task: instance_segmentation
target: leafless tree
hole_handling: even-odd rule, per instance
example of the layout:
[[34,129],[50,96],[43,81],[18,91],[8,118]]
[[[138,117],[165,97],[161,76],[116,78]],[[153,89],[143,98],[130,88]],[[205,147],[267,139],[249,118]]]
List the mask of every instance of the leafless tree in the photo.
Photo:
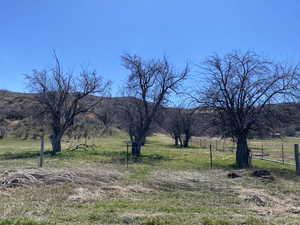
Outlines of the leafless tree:
[[166,58],[146,61],[135,55],[127,55],[122,56],[123,66],[130,71],[127,83],[125,87],[125,95],[130,97],[122,107],[123,114],[127,129],[132,145],[132,155],[139,158],[141,151],[141,147],[144,142],[146,137],[149,133],[154,122],[162,108],[172,93],[177,91],[187,77],[189,72],[189,69],[187,65],[181,72],[176,72],[172,65],[171,66]]
[[54,52],[55,64],[53,69],[40,71],[36,70],[35,69],[31,75],[26,75],[27,82],[30,90],[36,94],[34,98],[42,107],[42,112],[48,119],[51,130],[51,134],[50,138],[52,146],[53,154],[61,151],[61,140],[66,131],[72,126],[76,117],[80,114],[87,113],[100,103],[101,99],[95,95],[103,96],[106,95],[109,88],[110,83],[104,81],[104,79],[95,72],[83,69],[78,76],[74,76],[73,73],[64,72],[58,58]]
[[265,60],[253,52],[239,53],[241,52],[233,52],[222,57],[215,55],[208,58],[203,64],[201,68],[205,79],[202,84],[203,88],[198,92],[199,102],[217,115],[219,123],[222,127],[224,132],[233,137],[237,140],[236,161],[237,166],[242,167],[250,167],[250,152],[247,143],[247,139],[250,129],[258,122],[258,118],[266,108],[277,102],[282,102],[294,94],[296,87],[296,77],[299,73],[299,65],[293,66],[273,62]]
[[101,107],[95,107],[95,110],[94,108],[93,112],[97,121],[100,122],[99,126],[101,126],[104,128],[102,132],[104,134],[112,134],[112,130],[111,129],[114,123],[116,123],[117,119],[117,105],[111,97],[104,99],[101,105]]
[[167,109],[165,112],[165,119],[163,125],[164,128],[170,136],[174,139],[175,143],[174,142],[175,146],[178,146],[183,147],[182,135],[183,131],[182,120],[181,115],[181,111],[185,109],[179,108],[174,108],[172,109]]
[[184,147],[188,147],[189,146],[189,142],[192,136],[195,135],[197,127],[197,108],[190,108],[184,107],[181,103],[181,107],[171,108],[166,110],[165,113],[165,118],[164,125],[165,129],[170,135],[174,140],[176,146]]

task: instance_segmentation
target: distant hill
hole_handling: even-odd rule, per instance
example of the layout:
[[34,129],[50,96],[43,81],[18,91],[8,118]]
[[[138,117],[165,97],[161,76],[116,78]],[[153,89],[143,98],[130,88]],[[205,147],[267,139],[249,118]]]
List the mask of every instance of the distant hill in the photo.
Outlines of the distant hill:
[[[24,127],[21,129],[27,129],[26,126],[31,126],[26,122],[26,118],[31,114],[32,114],[32,110],[35,110],[33,98],[35,94],[29,93],[22,93],[0,90],[0,127],[5,127],[9,133],[15,133],[20,127]],[[293,136],[300,135],[300,103],[286,103],[284,104],[277,104],[272,106],[280,118],[273,123],[274,127],[272,131],[266,131],[271,133],[279,133],[285,136]],[[130,97],[115,97],[111,98],[102,98],[105,103],[114,107],[118,105],[124,104],[129,101],[136,101],[137,99]],[[199,133],[196,135],[218,135],[218,131],[213,129],[211,132],[206,129],[199,129]],[[122,120],[118,113],[114,113],[114,125],[122,129]],[[172,111],[172,108],[165,107],[165,110],[167,113]],[[198,110],[204,114],[209,114],[208,110]],[[157,131],[163,131],[157,125],[156,127]],[[100,97],[91,96],[90,98],[100,98]],[[0,138],[1,136],[1,128],[0,130]],[[207,134],[202,132],[209,132]],[[207,120],[207,116],[206,118],[203,120]],[[203,121],[203,125],[206,121]]]

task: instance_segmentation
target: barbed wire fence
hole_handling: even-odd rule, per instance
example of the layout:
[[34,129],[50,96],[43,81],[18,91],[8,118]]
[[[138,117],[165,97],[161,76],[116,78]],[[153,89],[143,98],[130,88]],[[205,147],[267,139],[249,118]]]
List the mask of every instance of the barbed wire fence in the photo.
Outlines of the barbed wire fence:
[[[251,153],[251,157],[254,158],[284,165],[296,166],[296,172],[300,175],[300,169],[298,144],[283,142],[260,141],[256,140],[248,140],[248,146]],[[211,145],[212,151],[227,152],[235,154],[236,150],[236,142],[230,139],[209,138],[205,138],[193,137],[191,144],[200,148],[209,149]]]

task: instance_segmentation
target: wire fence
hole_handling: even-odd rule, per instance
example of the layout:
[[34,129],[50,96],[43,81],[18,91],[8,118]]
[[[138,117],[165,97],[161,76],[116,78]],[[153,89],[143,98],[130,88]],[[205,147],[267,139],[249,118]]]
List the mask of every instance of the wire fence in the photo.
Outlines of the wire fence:
[[[300,163],[299,144],[295,144],[288,142],[280,142],[277,140],[272,142],[265,140],[248,140],[248,146],[250,150],[250,154],[251,158],[254,158],[284,165],[289,165],[295,167],[296,173],[300,176]],[[193,137],[190,142],[190,145],[194,148],[185,149],[183,154],[190,153],[195,153],[196,148],[200,155],[201,149],[205,149],[209,150],[210,163],[210,167],[212,168],[213,156],[212,152],[215,151],[223,152],[227,152],[232,154],[236,153],[237,144],[231,139],[205,138],[201,137]],[[130,153],[131,151],[131,142],[126,142],[126,166],[128,169],[128,164],[134,159]],[[181,152],[183,148],[175,148],[171,150]]]
[[[252,158],[255,158],[285,165],[289,165],[296,166],[294,148],[294,144],[291,143],[274,141],[274,142],[269,141],[249,140],[248,142],[248,146],[250,150]],[[193,137],[191,143],[192,145],[201,148],[206,148],[208,149],[211,144],[212,150],[216,151],[225,152],[236,153],[236,142],[230,139],[205,138]]]

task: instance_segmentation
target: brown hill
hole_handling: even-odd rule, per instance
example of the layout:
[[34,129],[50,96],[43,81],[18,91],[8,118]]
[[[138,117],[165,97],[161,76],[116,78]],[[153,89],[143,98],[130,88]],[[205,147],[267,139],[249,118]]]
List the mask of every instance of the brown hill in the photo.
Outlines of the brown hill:
[[[21,131],[17,131],[22,133],[25,127],[30,126],[26,120],[26,118],[32,114],[35,109],[35,103],[33,100],[34,94],[30,93],[20,93],[0,90],[0,138],[1,136],[1,131],[5,128],[8,133],[13,133],[15,134],[18,129],[22,127]],[[262,131],[269,133],[265,136],[267,136],[274,132],[279,133],[285,136],[294,136],[300,134],[300,103],[287,103],[281,104],[273,105],[276,113],[279,118],[272,122],[273,127],[271,131]],[[129,101],[139,101],[132,97],[113,97],[111,98],[100,98],[106,105],[112,106],[112,110],[117,110],[117,106],[124,104]],[[113,126],[115,126],[122,129],[122,119],[118,113],[114,113],[110,112],[113,117]],[[218,130],[216,129],[211,133],[207,135],[219,135]],[[90,120],[95,119],[90,113],[89,115],[83,116]],[[172,112],[172,108],[165,108],[166,113]],[[196,135],[206,135],[201,132],[199,128],[199,133]],[[92,96],[89,98],[99,98],[101,97]],[[161,130],[157,125],[155,128]],[[159,125],[163,128],[163,123]],[[16,136],[22,136],[20,134]]]

